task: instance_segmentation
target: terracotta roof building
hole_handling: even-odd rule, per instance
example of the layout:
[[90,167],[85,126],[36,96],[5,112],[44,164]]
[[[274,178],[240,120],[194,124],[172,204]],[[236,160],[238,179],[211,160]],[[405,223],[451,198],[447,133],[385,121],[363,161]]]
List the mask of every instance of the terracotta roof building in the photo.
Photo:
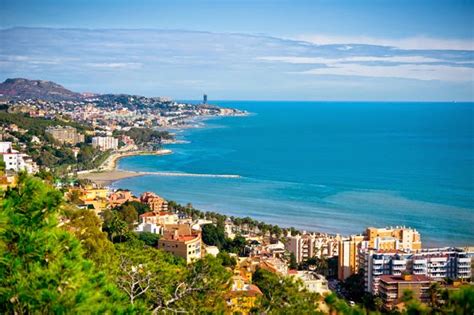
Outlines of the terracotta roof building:
[[168,203],[166,200],[159,196],[151,192],[144,192],[140,197],[140,202],[144,203],[148,205],[152,211],[167,211],[168,209]]
[[414,297],[422,302],[426,302],[429,300],[429,296],[428,292],[430,285],[435,280],[423,275],[404,275],[400,276],[384,275],[380,277],[379,294],[383,301],[385,309],[392,309],[400,303],[405,291],[409,290],[414,293]]
[[194,231],[186,224],[178,224],[174,226],[166,226],[163,237],[158,241],[158,248],[167,252],[171,253],[176,256],[184,258],[188,263],[201,258],[202,252],[202,245],[201,234]]

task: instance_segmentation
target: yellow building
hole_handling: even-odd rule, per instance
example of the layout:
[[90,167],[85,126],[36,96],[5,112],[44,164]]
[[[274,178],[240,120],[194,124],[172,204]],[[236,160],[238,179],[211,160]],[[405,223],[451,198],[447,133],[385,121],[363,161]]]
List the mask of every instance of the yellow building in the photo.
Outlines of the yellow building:
[[235,275],[237,276],[233,276],[233,283],[230,292],[226,295],[227,309],[226,313],[231,314],[249,314],[251,309],[256,305],[256,302],[259,297],[262,296],[262,292],[256,285],[250,284],[240,275]]
[[107,199],[107,196],[109,192],[109,190],[105,188],[100,188],[86,187],[85,189],[81,189],[81,199],[89,200],[94,199],[101,199],[99,198]]
[[375,248],[383,250],[390,250],[394,249],[403,250],[416,251],[421,250],[421,237],[418,231],[414,229],[402,227],[390,228],[382,228],[368,227],[365,234],[368,242],[368,248]]
[[[70,188],[67,194],[67,198],[78,204],[78,205],[93,209],[97,213],[98,213],[106,209],[109,205],[108,200],[108,196],[109,190],[105,188],[95,188],[91,186],[89,186],[82,188]],[[78,200],[72,200],[77,196]]]
[[364,248],[382,250],[392,250],[415,251],[420,250],[422,246],[421,237],[418,231],[414,229],[405,227],[383,228],[368,227],[363,235],[353,235],[346,239],[342,239],[339,243],[338,268],[338,277],[340,281],[344,280],[351,275],[359,271],[359,253],[360,249]]
[[17,183],[17,179],[16,176],[11,175],[7,175],[2,172],[0,172],[0,191],[4,191],[8,189],[8,188],[12,188],[16,187]]
[[345,279],[351,275],[358,272],[358,265],[357,256],[358,249],[364,240],[364,235],[353,235],[346,239],[339,240],[338,268],[338,277],[341,281]]

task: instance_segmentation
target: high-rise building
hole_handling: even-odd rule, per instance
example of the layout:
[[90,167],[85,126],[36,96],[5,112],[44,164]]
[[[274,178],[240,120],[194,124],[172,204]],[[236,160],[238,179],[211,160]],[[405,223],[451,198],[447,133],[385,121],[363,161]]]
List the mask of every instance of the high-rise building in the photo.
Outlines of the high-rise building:
[[382,250],[375,250],[367,249],[360,252],[359,259],[360,267],[364,272],[364,290],[374,295],[378,293],[380,277],[383,275],[388,275],[401,276],[403,271],[407,271],[409,263],[408,260],[410,254],[395,250],[390,251]]
[[337,256],[338,252],[339,236],[336,236],[324,234],[306,234],[301,235],[291,236],[287,237],[287,241],[285,245],[286,250],[294,254],[297,262],[299,263],[309,258],[316,257],[330,257]]
[[459,248],[446,247],[444,248],[436,248],[424,249],[414,254],[411,258],[411,272],[416,275],[425,275],[436,280],[442,280],[448,278],[454,280],[458,279],[465,280],[470,280],[472,273],[471,265],[472,255],[463,249]]
[[344,280],[351,275],[357,273],[359,269],[358,259],[357,255],[358,251],[364,240],[364,235],[353,235],[348,238],[340,240],[339,244],[338,265],[338,277],[340,281]]
[[108,136],[104,137],[98,136],[92,138],[92,146],[102,151],[112,150],[116,150],[118,147],[118,139]]
[[299,235],[289,237],[285,245],[286,248],[289,252],[294,254],[297,264],[305,260],[314,256],[315,254],[314,247],[314,239],[306,235],[303,236]]
[[403,273],[426,276],[433,280],[439,281],[447,279],[468,281],[471,277],[471,257],[469,253],[461,248],[447,248],[438,248],[424,249],[415,253],[396,250],[378,250],[366,249],[361,251],[359,257],[360,266],[364,273],[364,283],[365,291],[374,294],[378,294],[381,275],[386,275],[399,276]]
[[353,235],[346,239],[340,240],[339,245],[338,270],[338,276],[339,280],[344,280],[351,275],[358,272],[360,268],[359,263],[359,252],[363,249],[393,250],[414,251],[421,250],[421,238],[419,232],[414,229],[404,227],[386,228],[380,228],[368,227],[363,235]]

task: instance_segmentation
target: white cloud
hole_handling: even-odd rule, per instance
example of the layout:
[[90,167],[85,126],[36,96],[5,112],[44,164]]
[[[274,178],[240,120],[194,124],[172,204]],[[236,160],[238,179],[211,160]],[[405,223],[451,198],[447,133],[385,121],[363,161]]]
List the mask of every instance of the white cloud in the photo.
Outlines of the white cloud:
[[399,78],[423,80],[459,81],[474,81],[474,69],[467,67],[453,67],[442,65],[413,65],[409,64],[393,66],[370,66],[352,63],[341,63],[325,68],[317,68],[302,72],[298,72],[303,74],[320,75],[356,76],[388,78]]
[[[307,34],[298,36],[296,39],[305,41],[320,45],[341,44],[361,44],[385,46],[390,46],[403,49],[426,50],[474,50],[474,39],[451,39],[433,38],[422,36],[394,39],[379,38],[364,36],[335,36],[327,35]],[[345,46],[346,49],[351,48],[350,46]]]
[[406,63],[419,63],[440,62],[445,61],[441,59],[419,56],[360,56],[353,56],[338,58],[312,57],[286,56],[267,56],[265,57],[257,57],[258,60],[282,62],[296,64],[333,64],[347,62],[383,62]]
[[[317,68],[297,73],[320,75],[355,76],[374,77],[401,78],[424,80],[461,81],[470,81],[474,80],[474,68],[453,65],[420,64],[425,63],[442,62],[446,60],[420,56],[392,56],[388,57],[370,56],[353,56],[337,58],[311,57],[287,56],[267,56],[255,58],[258,60],[296,64],[321,64],[326,67]],[[385,62],[402,63],[395,65],[388,64],[383,65],[365,64],[361,64],[361,62]]]
[[142,67],[141,63],[126,62],[118,63],[109,63],[103,62],[105,63],[87,63],[84,65],[95,68],[114,69],[137,69]]

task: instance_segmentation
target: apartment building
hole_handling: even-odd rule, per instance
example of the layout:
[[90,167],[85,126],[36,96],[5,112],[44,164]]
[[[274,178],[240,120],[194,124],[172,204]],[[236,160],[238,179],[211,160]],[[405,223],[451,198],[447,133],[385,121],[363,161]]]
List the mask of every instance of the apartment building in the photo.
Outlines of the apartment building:
[[461,248],[444,247],[446,248],[437,248],[425,249],[413,255],[411,258],[412,263],[411,270],[414,275],[425,275],[433,279],[438,280],[448,279],[470,280],[472,275],[471,260],[471,255]]
[[37,172],[38,168],[35,162],[26,154],[20,152],[12,148],[12,142],[0,142],[0,157],[3,161],[5,165],[5,171],[12,171],[16,172],[25,171],[31,174]]
[[65,143],[73,145],[84,142],[85,139],[83,135],[77,132],[78,131],[74,128],[69,126],[58,126],[54,127],[49,127],[46,129],[46,133],[50,134],[55,140],[61,143]]
[[388,275],[401,276],[403,272],[407,271],[409,263],[409,258],[411,254],[396,250],[372,250],[368,249],[362,251],[359,255],[360,268],[364,270],[364,285],[365,291],[374,295],[378,293],[380,277],[384,275]]
[[379,293],[384,303],[384,307],[389,310],[393,308],[398,304],[402,302],[401,299],[403,296],[404,291],[409,290],[413,292],[415,298],[423,302],[428,302],[429,298],[428,290],[429,291],[430,284],[435,281],[424,275],[406,275],[400,276],[384,275],[380,277],[380,288]]
[[290,236],[287,237],[287,241],[285,245],[285,249],[294,254],[298,263],[299,263],[309,258],[317,256],[318,257],[332,257],[338,255],[339,236],[333,236],[325,234],[315,234],[306,233],[302,235]]
[[293,236],[287,239],[285,246],[287,250],[291,253],[293,253],[296,258],[296,262],[299,263],[305,260],[314,256],[315,252],[314,239],[307,234],[305,235],[299,235]]
[[185,259],[187,263],[191,263],[193,261],[201,258],[201,249],[202,245],[201,234],[196,232],[191,229],[189,225],[185,224],[180,224],[176,228],[170,229],[166,228],[164,234],[158,243],[158,248],[167,252],[171,253],[176,256]]
[[365,291],[376,295],[379,291],[380,279],[383,275],[401,276],[403,272],[419,276],[426,276],[433,280],[441,281],[447,278],[454,280],[462,280],[469,281],[471,277],[471,258],[468,252],[463,249],[446,247],[447,248],[439,248],[425,249],[416,253],[393,250],[389,251],[368,249],[361,251],[359,260],[361,268],[364,270],[364,281]]
[[421,250],[421,237],[418,231],[414,229],[403,227],[398,227],[378,228],[370,227],[361,235],[353,235],[348,238],[339,240],[338,271],[338,277],[340,281],[344,280],[351,275],[358,272],[360,268],[359,259],[359,254],[361,250],[368,249],[412,251]]
[[130,190],[124,190],[120,189],[110,194],[109,199],[109,204],[111,208],[114,208],[123,204],[126,202],[135,201],[140,201],[136,198],[135,198]]
[[119,143],[118,139],[108,136],[105,137],[99,136],[92,138],[92,147],[97,148],[101,151],[114,150],[118,149],[118,145]]
[[177,224],[179,219],[177,214],[169,212],[161,211],[150,211],[152,212],[147,212],[140,215],[141,224],[142,223],[150,223],[163,226],[168,225],[173,225]]
[[168,211],[168,202],[164,199],[157,195],[151,192],[144,192],[140,197],[140,202],[144,203],[148,205],[152,211],[164,211],[164,212]]
[[351,275],[357,273],[359,269],[359,263],[357,255],[362,245],[365,238],[363,235],[353,235],[346,239],[342,239],[339,243],[338,266],[338,279],[342,281]]

